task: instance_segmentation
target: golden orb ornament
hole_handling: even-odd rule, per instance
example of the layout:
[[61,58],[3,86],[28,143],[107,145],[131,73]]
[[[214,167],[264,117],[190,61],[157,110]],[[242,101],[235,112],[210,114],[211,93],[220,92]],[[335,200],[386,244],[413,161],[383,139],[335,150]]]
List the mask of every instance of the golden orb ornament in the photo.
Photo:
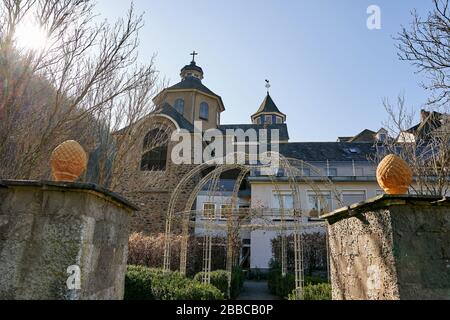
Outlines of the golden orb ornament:
[[413,176],[412,171],[408,164],[401,158],[393,154],[389,154],[382,160],[378,166],[376,175],[378,183],[383,190],[388,194],[394,195],[398,195],[407,194],[409,187],[413,180]]
[[55,148],[51,156],[50,163],[53,177],[55,181],[63,181],[72,182],[78,179],[83,172],[87,166],[87,157],[86,153],[82,147],[77,141],[71,140],[67,140]]

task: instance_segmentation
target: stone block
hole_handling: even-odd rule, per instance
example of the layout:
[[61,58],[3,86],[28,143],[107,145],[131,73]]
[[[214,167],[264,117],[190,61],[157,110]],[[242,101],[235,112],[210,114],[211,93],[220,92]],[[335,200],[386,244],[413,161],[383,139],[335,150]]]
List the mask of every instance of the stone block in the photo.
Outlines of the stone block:
[[28,181],[0,181],[0,273],[0,299],[123,299],[129,224],[130,214],[138,209],[118,195],[91,184],[75,183],[63,183]]
[[449,262],[450,232],[449,228],[450,202],[448,198],[408,196],[392,196],[384,195],[353,206],[340,209],[323,216],[328,222],[330,250],[330,263],[333,299],[372,299],[376,300],[387,299],[450,299],[450,266]]

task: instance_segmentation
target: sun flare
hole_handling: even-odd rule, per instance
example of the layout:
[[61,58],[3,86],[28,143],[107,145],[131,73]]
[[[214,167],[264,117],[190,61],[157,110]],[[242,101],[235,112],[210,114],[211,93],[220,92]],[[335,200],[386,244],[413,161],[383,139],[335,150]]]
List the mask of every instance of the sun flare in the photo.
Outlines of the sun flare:
[[43,28],[37,24],[27,22],[18,25],[15,34],[15,40],[16,44],[19,48],[27,50],[38,51],[42,50],[46,47],[48,40],[47,34],[44,28]]

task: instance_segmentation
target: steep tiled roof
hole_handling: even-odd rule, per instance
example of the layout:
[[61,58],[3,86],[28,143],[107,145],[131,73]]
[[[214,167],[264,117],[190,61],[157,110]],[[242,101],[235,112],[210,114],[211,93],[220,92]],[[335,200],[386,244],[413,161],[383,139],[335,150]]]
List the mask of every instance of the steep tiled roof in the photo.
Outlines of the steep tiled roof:
[[278,108],[270,96],[268,92],[267,95],[260,106],[256,113],[252,116],[254,116],[260,113],[278,113],[284,115]]
[[166,103],[159,109],[154,112],[156,114],[163,114],[168,116],[175,120],[181,129],[184,129],[190,131],[188,132],[192,132],[194,131],[194,127],[192,123],[188,121],[185,117],[173,108],[173,107]]
[[347,141],[350,142],[374,142],[375,140],[376,132],[366,129],[364,130],[349,140]]
[[370,156],[376,154],[376,148],[371,144],[365,143],[332,142],[294,142],[292,143],[280,144],[280,153],[287,157],[299,159],[305,161],[327,161],[325,160],[334,161],[367,161]]
[[167,88],[166,90],[183,90],[194,89],[207,94],[218,98],[222,104],[223,106],[223,103],[222,98],[218,95],[216,94],[204,85],[203,84],[200,79],[197,78],[192,76],[188,76],[183,79],[183,80],[176,84]]

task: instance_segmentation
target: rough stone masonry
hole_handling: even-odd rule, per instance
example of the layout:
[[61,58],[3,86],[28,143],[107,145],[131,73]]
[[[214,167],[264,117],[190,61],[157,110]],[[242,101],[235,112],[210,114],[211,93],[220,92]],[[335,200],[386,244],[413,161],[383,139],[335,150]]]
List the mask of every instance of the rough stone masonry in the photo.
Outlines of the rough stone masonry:
[[128,237],[129,233],[129,216],[136,208],[121,197],[91,184],[20,181],[0,181],[0,299],[122,299],[124,291],[124,280],[126,269]]
[[323,216],[329,223],[330,261],[333,299],[342,300],[363,299],[368,300],[425,299],[450,299],[450,198],[408,196],[391,196],[385,195],[352,206],[340,209]]

